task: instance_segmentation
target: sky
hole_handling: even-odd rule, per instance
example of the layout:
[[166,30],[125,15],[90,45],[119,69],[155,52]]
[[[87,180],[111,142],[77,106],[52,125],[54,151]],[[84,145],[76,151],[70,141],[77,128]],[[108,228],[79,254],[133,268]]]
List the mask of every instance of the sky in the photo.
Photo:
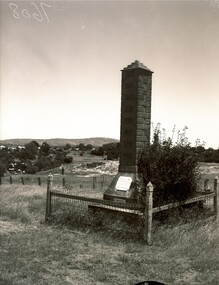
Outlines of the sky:
[[154,72],[152,80],[152,123],[154,127],[160,123],[166,134],[176,140],[177,132],[187,126],[186,134],[190,143],[194,146],[198,138],[207,147],[219,148],[219,4],[219,0],[190,1],[42,1],[0,1],[0,139],[25,138],[39,139],[56,138],[78,138],[103,137],[120,138],[121,78],[121,70],[137,59]]

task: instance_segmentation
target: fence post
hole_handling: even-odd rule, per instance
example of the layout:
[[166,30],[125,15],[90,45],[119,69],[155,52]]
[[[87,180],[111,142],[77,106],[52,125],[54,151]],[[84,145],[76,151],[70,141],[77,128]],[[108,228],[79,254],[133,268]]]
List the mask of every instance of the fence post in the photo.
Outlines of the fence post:
[[47,221],[49,217],[51,214],[51,194],[53,179],[53,175],[51,174],[48,175],[47,184],[47,189],[46,204],[46,211],[45,220]]
[[204,182],[204,191],[208,193],[209,193],[211,189],[209,183],[209,179],[205,179]]
[[13,183],[12,176],[10,176],[10,184],[12,184]]
[[23,186],[24,184],[24,179],[25,178],[21,177],[21,182]]
[[38,185],[41,186],[41,179],[42,178],[38,177]]
[[97,188],[96,187],[96,181],[97,181],[95,176],[94,178],[93,176],[93,189]]
[[65,187],[65,178],[64,176],[62,180],[63,182],[63,187]]
[[152,228],[152,223],[153,205],[153,186],[151,182],[149,182],[146,187],[146,201],[144,217],[145,218],[144,223],[144,228],[143,237],[147,244],[150,245],[152,240],[151,236]]
[[103,190],[103,188],[105,180],[104,175],[102,175],[101,186],[101,190]]
[[219,199],[218,201],[219,197],[219,192],[218,181],[218,177],[216,176],[214,180],[214,190],[215,194],[214,199],[214,205],[215,215],[215,219],[218,223],[219,219]]

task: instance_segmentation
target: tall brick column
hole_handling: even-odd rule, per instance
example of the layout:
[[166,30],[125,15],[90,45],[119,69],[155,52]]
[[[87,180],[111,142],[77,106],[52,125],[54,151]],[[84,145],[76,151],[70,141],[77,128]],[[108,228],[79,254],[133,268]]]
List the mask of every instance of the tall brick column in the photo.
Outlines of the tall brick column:
[[121,118],[120,141],[120,158],[119,171],[104,194],[104,199],[118,200],[118,198],[125,199],[123,200],[131,199],[134,189],[132,186],[134,183],[131,184],[130,189],[121,191],[117,189],[118,181],[119,180],[126,184],[128,180],[125,178],[130,178],[132,182],[135,182],[138,175],[138,171],[137,168],[139,155],[145,146],[150,144],[151,107],[152,71],[137,60],[122,70],[122,80],[121,103]]
[[120,150],[120,162],[119,171],[124,172],[137,172],[137,167],[138,157],[143,148],[150,143],[150,135],[151,113],[151,96],[152,74],[153,72],[141,63],[136,61],[122,70],[122,87],[121,110],[121,119],[120,142],[121,147]]

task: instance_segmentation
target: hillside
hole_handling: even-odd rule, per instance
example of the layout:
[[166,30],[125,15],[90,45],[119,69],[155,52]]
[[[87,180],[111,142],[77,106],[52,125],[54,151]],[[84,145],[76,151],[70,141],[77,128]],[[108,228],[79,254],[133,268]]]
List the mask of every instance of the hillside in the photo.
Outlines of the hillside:
[[117,139],[100,137],[95,137],[93,138],[73,139],[58,138],[50,139],[14,139],[0,140],[0,144],[5,145],[11,145],[16,146],[21,145],[21,146],[31,142],[32,141],[36,141],[40,144],[44,143],[42,142],[47,142],[49,145],[54,146],[65,146],[67,143],[71,145],[77,145],[81,143],[86,144],[84,145],[90,144],[93,146],[102,146],[103,144],[117,142],[119,141]]

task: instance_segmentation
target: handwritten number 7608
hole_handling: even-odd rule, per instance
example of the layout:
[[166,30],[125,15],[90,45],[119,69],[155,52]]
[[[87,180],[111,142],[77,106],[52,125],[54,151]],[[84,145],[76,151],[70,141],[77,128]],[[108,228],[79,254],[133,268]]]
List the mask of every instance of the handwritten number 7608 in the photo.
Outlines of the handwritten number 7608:
[[39,5],[38,5],[33,2],[29,3],[33,6],[36,11],[31,15],[28,9],[24,9],[20,11],[19,12],[19,7],[18,5],[14,3],[10,3],[9,6],[12,11],[13,15],[13,17],[17,19],[21,18],[21,14],[24,18],[29,18],[33,17],[36,20],[40,22],[43,22],[44,19],[46,19],[48,23],[49,22],[49,18],[45,10],[45,7],[51,7],[51,6],[44,3],[39,3]]

